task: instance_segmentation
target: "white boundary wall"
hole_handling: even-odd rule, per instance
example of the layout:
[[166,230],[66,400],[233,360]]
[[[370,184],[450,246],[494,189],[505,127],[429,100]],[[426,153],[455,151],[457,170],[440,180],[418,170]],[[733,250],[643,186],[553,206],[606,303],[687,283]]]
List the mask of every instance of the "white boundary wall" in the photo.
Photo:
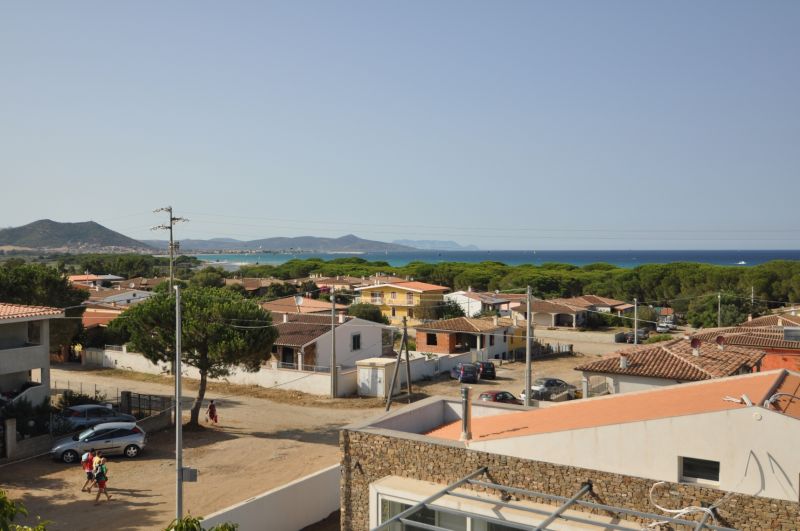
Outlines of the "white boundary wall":
[[204,518],[202,522],[204,529],[227,522],[239,524],[240,531],[255,531],[259,530],[280,531],[296,531],[320,521],[339,509],[340,503],[339,483],[340,479],[340,466],[336,464],[245,501],[212,514]]
[[[263,365],[258,372],[249,372],[236,368],[232,369],[230,376],[208,380],[219,381],[243,385],[258,385],[266,388],[277,387],[319,395],[328,395],[330,391],[330,373],[302,371],[290,369],[278,369]],[[83,355],[83,364],[153,374],[167,374],[170,366],[164,363],[154,364],[140,354],[124,351],[93,349],[85,349]],[[357,369],[354,367],[340,370],[337,374],[338,378],[338,392],[340,396],[349,396],[357,393]],[[199,372],[196,368],[184,366],[181,374],[185,377],[199,380]]]

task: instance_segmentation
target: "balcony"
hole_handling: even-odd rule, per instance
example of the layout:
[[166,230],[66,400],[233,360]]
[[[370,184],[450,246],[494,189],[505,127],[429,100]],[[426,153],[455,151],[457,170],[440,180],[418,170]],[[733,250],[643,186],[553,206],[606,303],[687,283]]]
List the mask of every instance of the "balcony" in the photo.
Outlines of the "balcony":
[[24,346],[0,348],[0,374],[6,374],[35,369],[49,366],[49,353],[44,345],[34,345],[28,344]]

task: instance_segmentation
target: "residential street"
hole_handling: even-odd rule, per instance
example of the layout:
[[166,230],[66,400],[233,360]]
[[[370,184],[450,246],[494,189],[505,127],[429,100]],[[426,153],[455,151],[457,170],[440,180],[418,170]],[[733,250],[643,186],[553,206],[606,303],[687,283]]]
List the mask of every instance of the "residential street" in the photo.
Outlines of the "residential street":
[[[357,409],[304,407],[278,403],[265,399],[242,396],[220,396],[210,392],[206,398],[214,398],[218,405],[220,425],[198,432],[184,430],[184,466],[199,469],[199,482],[184,484],[184,511],[196,515],[205,515],[281,485],[339,461],[338,430],[343,425],[378,414],[383,409]],[[0,468],[0,488],[7,490],[10,498],[23,502],[31,514],[53,522],[48,528],[56,530],[123,529],[163,529],[175,515],[174,432],[168,430],[148,436],[148,445],[140,457],[132,460],[116,457],[109,458],[109,490],[113,500],[94,507],[94,496],[80,491],[85,478],[80,467],[52,461],[46,456]],[[154,394],[171,394],[172,388],[167,385],[97,375],[92,372],[53,368],[52,380],[76,382],[83,381],[86,386],[98,385]],[[190,405],[193,391],[184,392],[185,410]]]

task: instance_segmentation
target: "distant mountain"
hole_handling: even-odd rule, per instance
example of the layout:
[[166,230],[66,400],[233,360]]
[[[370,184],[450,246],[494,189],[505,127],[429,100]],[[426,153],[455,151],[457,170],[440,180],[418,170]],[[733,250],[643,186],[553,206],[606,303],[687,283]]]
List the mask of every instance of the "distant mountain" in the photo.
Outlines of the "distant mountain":
[[[325,238],[309,236],[295,237],[277,237],[247,241],[243,241],[226,238],[218,238],[207,240],[184,239],[180,240],[181,251],[285,251],[289,250],[313,252],[371,252],[394,251],[406,251],[415,250],[412,247],[390,243],[363,239],[351,234],[337,238]],[[161,249],[167,249],[167,242],[160,240],[144,240],[148,245]]]
[[452,241],[424,240],[394,240],[393,243],[400,245],[409,246],[417,249],[430,250],[445,250],[449,251],[460,250],[471,251],[480,250],[475,245],[468,245],[464,246]]
[[62,223],[44,219],[19,227],[0,229],[0,246],[5,246],[41,250],[50,250],[84,252],[127,251],[143,251],[152,250],[148,245],[111,230],[95,222]]

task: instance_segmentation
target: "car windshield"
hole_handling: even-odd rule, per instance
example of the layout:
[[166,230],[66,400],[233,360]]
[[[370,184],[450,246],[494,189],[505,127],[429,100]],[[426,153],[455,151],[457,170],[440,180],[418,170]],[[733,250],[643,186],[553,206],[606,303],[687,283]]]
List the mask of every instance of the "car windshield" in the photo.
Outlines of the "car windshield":
[[534,385],[538,385],[542,386],[545,385],[548,380],[544,378],[538,378],[534,380]]

